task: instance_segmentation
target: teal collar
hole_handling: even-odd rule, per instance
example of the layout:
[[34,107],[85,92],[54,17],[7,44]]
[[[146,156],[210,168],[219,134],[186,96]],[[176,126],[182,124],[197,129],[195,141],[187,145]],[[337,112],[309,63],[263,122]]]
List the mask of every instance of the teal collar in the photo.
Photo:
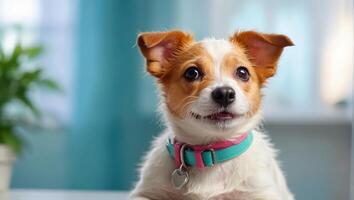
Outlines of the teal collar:
[[169,139],[166,145],[169,154],[171,158],[175,160],[177,167],[183,166],[190,166],[199,168],[210,167],[216,164],[221,163],[239,156],[243,153],[250,147],[253,140],[253,133],[249,132],[242,135],[236,138],[229,140],[206,145],[190,145],[173,140]]

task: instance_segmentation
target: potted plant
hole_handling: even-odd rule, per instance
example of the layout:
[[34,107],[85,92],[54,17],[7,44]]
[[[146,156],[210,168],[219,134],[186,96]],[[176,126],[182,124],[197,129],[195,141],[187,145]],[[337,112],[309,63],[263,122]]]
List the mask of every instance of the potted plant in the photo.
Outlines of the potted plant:
[[[38,118],[40,114],[30,95],[33,90],[38,87],[43,86],[50,89],[58,89],[57,84],[53,81],[45,76],[42,69],[38,67],[36,62],[38,57],[42,52],[42,48],[39,46],[24,47],[18,43],[11,52],[6,53],[0,43],[0,191],[8,190],[11,177],[12,166],[17,154],[18,155],[21,151],[23,146],[23,141],[18,133],[18,127],[24,124],[29,118],[24,117],[26,114],[31,113],[32,119]],[[15,107],[16,112],[13,111]]]

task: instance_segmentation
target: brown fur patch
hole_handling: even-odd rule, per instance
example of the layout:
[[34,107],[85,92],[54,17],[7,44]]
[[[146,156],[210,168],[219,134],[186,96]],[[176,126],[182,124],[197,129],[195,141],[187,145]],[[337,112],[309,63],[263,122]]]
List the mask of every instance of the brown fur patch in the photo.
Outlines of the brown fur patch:
[[[188,46],[190,47],[181,51],[176,55],[175,59],[171,61],[171,66],[172,66],[160,80],[160,83],[162,87],[162,91],[165,98],[166,103],[171,112],[177,116],[182,117],[186,114],[185,111],[188,105],[195,100],[199,95],[202,90],[209,85],[214,80],[215,76],[213,68],[213,60],[204,48],[199,43],[195,43]],[[196,66],[200,69],[204,76],[200,81],[196,81],[190,82],[184,79],[183,76],[184,72],[191,66]]]
[[[251,105],[251,109],[248,115],[251,116],[257,112],[259,108],[261,99],[260,89],[262,86],[257,75],[256,70],[248,59],[242,48],[242,47],[236,45],[231,52],[224,57],[222,65],[223,67],[223,75],[230,77],[236,80],[238,85],[243,91]],[[247,68],[250,74],[250,79],[245,82],[241,80],[236,77],[236,72],[237,68],[242,67],[240,66]]]
[[180,31],[176,31],[162,32],[147,32],[139,34],[137,41],[139,47],[146,60],[147,71],[152,75],[156,77],[161,77],[164,73],[167,67],[171,65],[170,61],[175,55],[177,53],[187,45],[193,41],[193,35]]
[[255,68],[260,81],[263,85],[267,78],[272,77],[276,73],[277,65],[278,60],[282,52],[284,47],[289,46],[294,46],[293,42],[285,35],[273,34],[266,34],[260,33],[253,31],[246,31],[240,32],[234,34],[230,39],[231,42],[244,48],[249,60],[250,60]]

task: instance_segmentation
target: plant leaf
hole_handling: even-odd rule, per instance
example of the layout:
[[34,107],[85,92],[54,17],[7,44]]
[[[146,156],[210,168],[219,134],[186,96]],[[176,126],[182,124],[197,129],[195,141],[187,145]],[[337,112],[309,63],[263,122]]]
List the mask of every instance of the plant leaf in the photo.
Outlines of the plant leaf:
[[22,47],[20,43],[17,43],[11,54],[7,63],[7,69],[16,69],[20,67],[22,66],[19,63],[19,57],[21,56],[22,52]]
[[5,54],[3,49],[0,44],[0,66],[1,68],[1,64],[5,58]]
[[24,54],[28,56],[31,59],[38,57],[43,51],[43,47],[39,45],[35,46],[27,48],[26,48],[23,50]]
[[47,89],[58,90],[56,91],[61,90],[61,88],[58,84],[58,83],[53,80],[49,79],[42,79],[36,82],[38,83],[38,84],[42,86],[49,88]]
[[32,113],[38,117],[40,116],[40,114],[39,110],[38,110],[27,96],[25,93],[19,93],[16,95],[18,100],[26,106],[32,111]]
[[35,82],[39,81],[42,73],[42,69],[34,69],[36,70],[28,71],[23,73],[20,78],[21,84],[24,88],[25,86],[27,90],[30,83]]
[[10,130],[3,129],[1,130],[0,131],[0,143],[6,144],[7,145],[17,154],[21,153],[22,149],[22,145],[23,143],[20,137],[19,137]]

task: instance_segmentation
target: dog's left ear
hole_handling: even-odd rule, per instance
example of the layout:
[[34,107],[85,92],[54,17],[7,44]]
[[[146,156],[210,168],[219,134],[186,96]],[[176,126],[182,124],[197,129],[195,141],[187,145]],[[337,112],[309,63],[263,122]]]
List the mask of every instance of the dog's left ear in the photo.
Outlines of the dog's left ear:
[[146,59],[146,63],[147,71],[152,75],[158,78],[162,77],[170,64],[170,59],[174,57],[182,48],[188,44],[193,41],[193,36],[187,33],[177,30],[172,31],[164,32],[147,32],[139,34],[137,41],[137,43],[142,53]]
[[262,83],[266,79],[274,75],[276,71],[277,66],[277,62],[282,52],[284,47],[289,46],[294,46],[293,42],[285,35],[273,34],[266,34],[260,33],[253,31],[245,31],[236,33],[230,38],[231,42],[237,45],[241,45],[244,49],[249,59],[255,67],[258,75]]

